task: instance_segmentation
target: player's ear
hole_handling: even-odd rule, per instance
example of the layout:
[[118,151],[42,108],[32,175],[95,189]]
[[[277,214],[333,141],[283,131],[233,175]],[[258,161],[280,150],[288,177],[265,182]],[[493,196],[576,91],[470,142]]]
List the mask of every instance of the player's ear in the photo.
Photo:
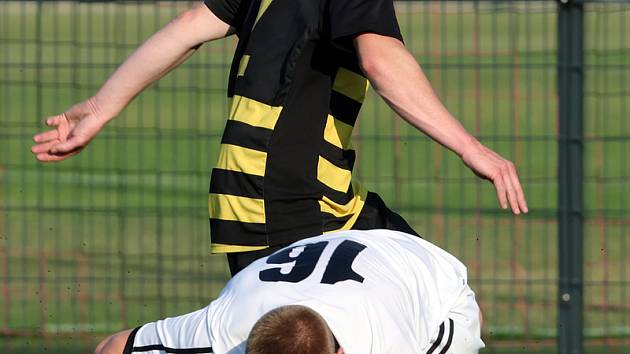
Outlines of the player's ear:
[[340,347],[337,351],[336,354],[343,354],[345,353],[343,349],[343,348]]

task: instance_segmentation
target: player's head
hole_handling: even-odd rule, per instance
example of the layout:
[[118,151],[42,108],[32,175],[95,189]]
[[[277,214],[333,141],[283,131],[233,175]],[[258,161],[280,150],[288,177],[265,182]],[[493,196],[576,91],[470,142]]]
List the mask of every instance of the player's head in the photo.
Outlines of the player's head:
[[338,349],[335,338],[322,317],[316,312],[308,307],[297,305],[289,305],[280,307],[268,312],[259,319],[251,330],[247,341],[246,354],[276,354],[280,353],[287,354],[329,354],[336,353]]

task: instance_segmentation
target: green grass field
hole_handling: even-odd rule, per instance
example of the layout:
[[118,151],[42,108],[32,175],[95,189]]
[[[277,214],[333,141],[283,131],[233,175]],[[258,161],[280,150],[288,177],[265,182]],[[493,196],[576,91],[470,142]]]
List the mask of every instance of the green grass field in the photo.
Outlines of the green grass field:
[[[188,5],[168,2],[156,4],[47,2],[39,8],[35,2],[0,2],[0,350],[4,353],[85,352],[107,333],[202,307],[217,295],[228,277],[224,256],[209,254],[206,190],[226,116],[225,87],[234,39],[207,44],[191,60],[144,93],[80,155],[57,165],[38,165],[29,152],[31,135],[43,129],[42,121],[92,94],[134,47]],[[557,172],[556,32],[555,1],[495,3],[397,3],[406,45],[417,57],[450,110],[485,143],[517,163],[532,213],[518,219],[499,209],[491,185],[476,179],[455,156],[401,122],[373,92],[364,106],[354,139],[358,157],[355,173],[369,188],[379,193],[391,207],[405,216],[422,235],[460,257],[469,266],[469,275],[484,312],[487,353],[555,353],[557,293]],[[630,349],[630,259],[629,228],[630,170],[626,155],[630,150],[630,126],[624,114],[630,101],[630,5],[587,5],[586,26],[585,154],[585,327],[589,353],[627,353]]]

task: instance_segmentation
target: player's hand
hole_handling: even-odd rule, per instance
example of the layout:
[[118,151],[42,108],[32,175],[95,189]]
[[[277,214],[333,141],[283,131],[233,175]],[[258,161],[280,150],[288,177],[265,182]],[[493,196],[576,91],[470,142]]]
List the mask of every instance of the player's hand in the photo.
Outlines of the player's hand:
[[512,162],[505,159],[495,152],[481,144],[477,142],[462,153],[462,161],[477,175],[492,182],[496,189],[498,200],[502,208],[507,209],[508,203],[514,214],[527,213],[528,207],[515,166]]
[[93,139],[107,122],[107,120],[99,115],[98,110],[92,99],[90,99],[73,106],[62,114],[47,118],[46,124],[54,129],[36,135],[32,138],[36,144],[30,149],[39,161],[48,162],[53,162],[60,161],[77,154]]

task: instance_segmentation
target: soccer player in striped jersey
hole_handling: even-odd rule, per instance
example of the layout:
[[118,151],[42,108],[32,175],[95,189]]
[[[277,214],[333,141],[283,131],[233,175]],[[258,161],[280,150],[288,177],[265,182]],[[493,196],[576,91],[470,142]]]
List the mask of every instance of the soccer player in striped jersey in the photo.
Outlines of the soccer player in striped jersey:
[[304,239],[254,262],[230,280],[217,299],[203,309],[184,315],[146,324],[135,329],[119,333],[103,341],[96,350],[96,354],[221,353],[329,354],[334,353],[363,354],[474,354],[485,345],[480,338],[480,313],[473,292],[468,286],[466,267],[454,257],[436,246],[416,236],[389,230],[354,231],[350,230]]
[[59,161],[77,153],[142,90],[185,60],[205,42],[237,33],[239,40],[233,61],[227,90],[230,108],[227,118],[218,160],[212,172],[209,193],[209,217],[213,252],[227,253],[232,275],[254,260],[300,239],[338,230],[383,228],[415,233],[403,218],[389,209],[377,194],[370,192],[352,177],[355,155],[350,139],[369,82],[393,109],[408,122],[454,152],[478,175],[494,183],[501,206],[518,214],[528,209],[514,165],[480,143],[442,105],[412,55],[404,47],[392,0],[206,0],[189,11],[185,12],[141,45],[107,81],[94,97],[46,121],[56,129],[35,136],[36,145],[31,149],[40,161]]

